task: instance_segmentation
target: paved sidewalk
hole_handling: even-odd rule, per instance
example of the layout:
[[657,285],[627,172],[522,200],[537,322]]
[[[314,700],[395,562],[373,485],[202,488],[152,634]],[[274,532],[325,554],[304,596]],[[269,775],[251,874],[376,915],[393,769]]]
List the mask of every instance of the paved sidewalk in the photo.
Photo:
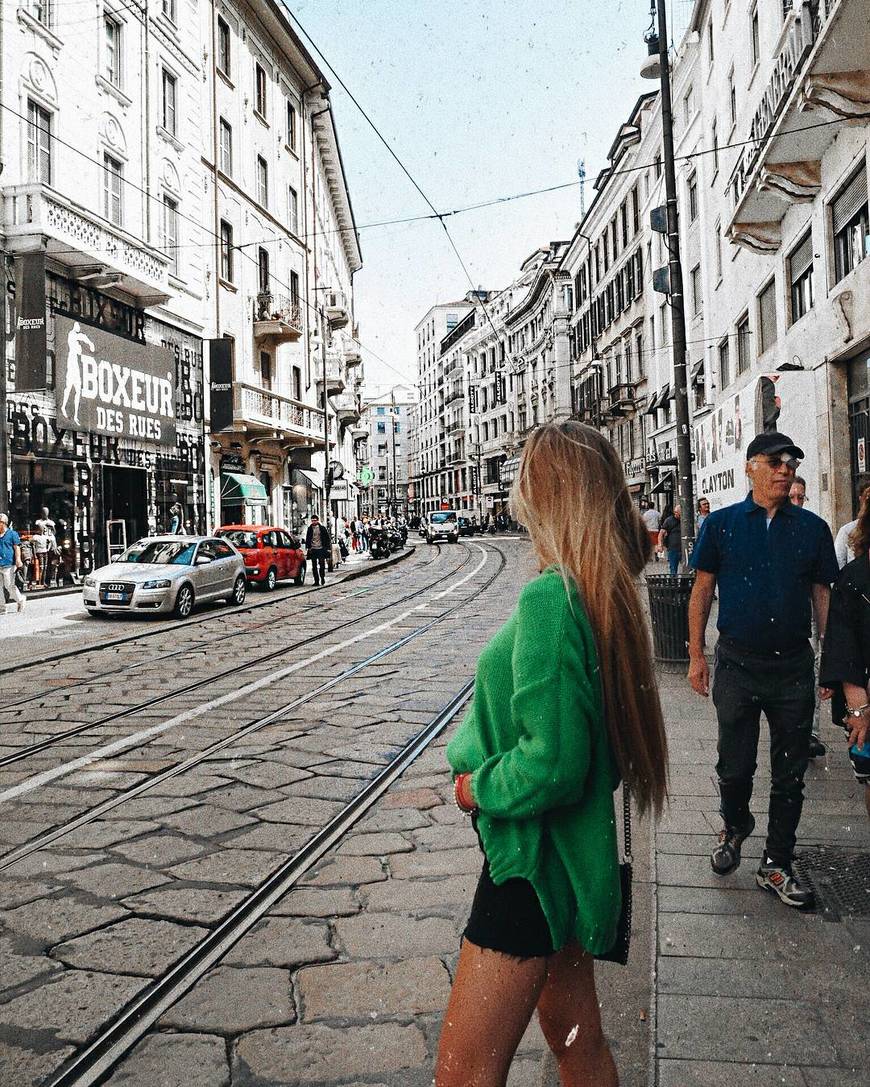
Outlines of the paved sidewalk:
[[[762,728],[753,810],[757,823],[756,833],[744,844],[742,866],[724,878],[714,875],[708,858],[720,825],[715,774],[716,721],[713,705],[690,691],[683,674],[674,669],[659,676],[670,741],[672,803],[655,834],[656,926],[658,945],[655,963],[657,1003],[655,1061],[658,1087],[723,1087],[743,1083],[766,1087],[857,1087],[868,1084],[867,1000],[870,971],[870,902],[863,902],[864,917],[842,918],[831,908],[806,915],[787,907],[755,885],[755,872],[766,832],[770,772],[765,723]],[[810,763],[798,848],[803,853],[821,845],[870,854],[870,830],[860,789],[851,774],[841,732],[831,725],[829,708],[823,706],[823,736],[829,755]]]

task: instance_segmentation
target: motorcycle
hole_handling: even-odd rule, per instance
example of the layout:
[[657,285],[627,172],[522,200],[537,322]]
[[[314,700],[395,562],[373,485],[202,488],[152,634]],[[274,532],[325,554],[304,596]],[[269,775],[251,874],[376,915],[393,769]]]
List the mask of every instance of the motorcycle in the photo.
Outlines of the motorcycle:
[[369,530],[369,550],[370,554],[373,559],[380,559],[389,557],[392,551],[386,530],[372,526]]

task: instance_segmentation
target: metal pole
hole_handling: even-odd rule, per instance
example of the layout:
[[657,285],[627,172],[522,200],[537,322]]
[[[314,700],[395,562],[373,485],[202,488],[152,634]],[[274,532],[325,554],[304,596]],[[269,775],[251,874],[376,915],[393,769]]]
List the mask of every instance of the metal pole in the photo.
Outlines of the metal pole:
[[6,255],[0,248],[0,271],[2,271],[2,282],[0,282],[0,350],[2,356],[0,360],[0,511],[11,516],[9,509],[9,458],[8,454],[10,435],[7,417],[7,381],[8,365],[6,355],[6,335],[7,278],[8,274]]
[[329,532],[330,518],[329,496],[331,488],[331,482],[329,444],[329,422],[327,384],[327,365],[326,342],[327,319],[322,305],[318,310],[321,326],[321,352],[323,387],[323,394],[322,398],[324,418],[324,524]]
[[396,425],[396,409],[395,394],[393,390],[391,393],[391,405],[392,409],[391,414],[392,460],[392,514],[395,518],[397,514],[398,495],[397,476],[396,447],[395,441]]
[[679,232],[673,137],[671,92],[665,0],[657,0],[664,170],[667,213],[667,242],[669,255],[672,325],[673,378],[675,395],[678,492],[681,508],[681,524],[683,563],[687,563],[693,546],[695,531],[694,489],[692,473],[692,446],[687,382],[686,341],[683,286],[679,244]]

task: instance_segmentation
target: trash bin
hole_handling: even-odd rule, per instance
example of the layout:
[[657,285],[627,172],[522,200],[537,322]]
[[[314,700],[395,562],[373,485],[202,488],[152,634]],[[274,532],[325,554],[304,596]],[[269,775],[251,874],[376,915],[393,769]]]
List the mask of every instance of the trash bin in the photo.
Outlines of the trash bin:
[[655,654],[656,660],[672,662],[688,662],[688,606],[695,575],[677,575],[651,574],[646,576]]

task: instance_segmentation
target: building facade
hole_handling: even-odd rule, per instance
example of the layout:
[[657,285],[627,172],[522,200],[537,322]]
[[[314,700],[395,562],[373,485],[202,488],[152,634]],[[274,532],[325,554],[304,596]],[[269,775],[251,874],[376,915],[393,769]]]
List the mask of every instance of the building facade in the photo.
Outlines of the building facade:
[[365,438],[358,455],[360,463],[360,479],[367,480],[360,497],[362,512],[372,516],[400,515],[407,517],[412,507],[409,492],[411,456],[410,435],[412,413],[416,407],[416,389],[398,384],[385,393],[366,401],[363,406],[361,425],[365,432]]

